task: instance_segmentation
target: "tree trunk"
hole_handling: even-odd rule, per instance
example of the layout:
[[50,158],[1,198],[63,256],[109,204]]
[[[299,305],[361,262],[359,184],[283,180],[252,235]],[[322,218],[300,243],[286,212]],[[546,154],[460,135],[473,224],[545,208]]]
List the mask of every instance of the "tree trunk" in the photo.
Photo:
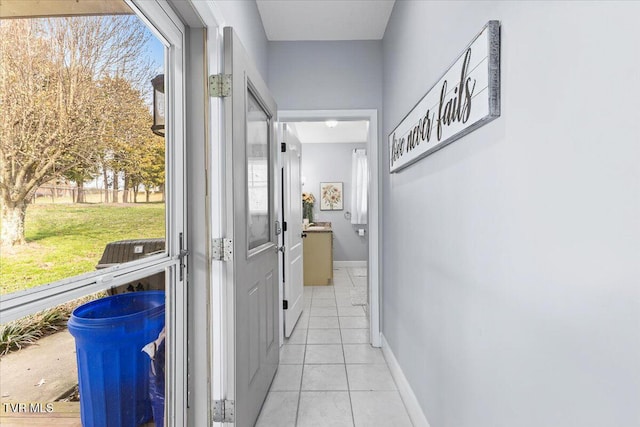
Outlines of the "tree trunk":
[[124,182],[123,195],[123,203],[128,203],[129,197],[129,191],[130,179],[128,174],[126,172],[125,174]]
[[27,206],[26,200],[16,202],[4,200],[3,199],[1,217],[1,225],[0,246],[12,246],[26,243],[25,236],[25,230],[24,225]]
[[148,203],[150,200],[150,192],[149,188],[145,187],[146,197],[146,202]]
[[139,186],[135,185],[137,186],[134,186],[133,190],[134,194],[134,203],[137,203],[137,198],[139,190]]
[[103,168],[104,191],[104,203],[109,203],[108,177],[107,170],[106,168]]
[[84,189],[84,182],[77,182],[77,188],[76,203],[85,203],[86,201]]
[[162,202],[165,202],[166,201],[165,196],[165,186],[163,183],[160,187],[160,189],[162,196]]
[[113,175],[113,181],[112,202],[114,203],[118,203],[119,199],[119,194],[118,196],[119,188],[119,182],[118,172],[114,170]]

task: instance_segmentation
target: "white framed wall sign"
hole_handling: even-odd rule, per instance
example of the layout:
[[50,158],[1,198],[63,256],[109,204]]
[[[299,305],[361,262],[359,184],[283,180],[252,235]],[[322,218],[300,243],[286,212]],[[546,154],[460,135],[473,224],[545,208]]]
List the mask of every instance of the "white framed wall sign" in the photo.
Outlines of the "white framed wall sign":
[[391,133],[388,138],[390,154],[390,173],[397,172],[438,150],[500,116],[500,21],[492,20],[487,23],[480,33],[476,36],[444,74]]

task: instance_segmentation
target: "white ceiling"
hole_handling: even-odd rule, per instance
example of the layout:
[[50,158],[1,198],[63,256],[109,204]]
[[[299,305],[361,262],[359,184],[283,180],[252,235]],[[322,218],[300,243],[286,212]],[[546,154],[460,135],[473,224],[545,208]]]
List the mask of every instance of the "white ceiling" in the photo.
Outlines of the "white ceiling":
[[368,121],[339,121],[336,127],[329,128],[323,120],[319,122],[303,122],[287,123],[298,137],[301,143],[366,143],[368,135]]
[[384,34],[395,0],[257,0],[257,4],[268,39],[272,41],[346,40],[379,40],[383,38]]

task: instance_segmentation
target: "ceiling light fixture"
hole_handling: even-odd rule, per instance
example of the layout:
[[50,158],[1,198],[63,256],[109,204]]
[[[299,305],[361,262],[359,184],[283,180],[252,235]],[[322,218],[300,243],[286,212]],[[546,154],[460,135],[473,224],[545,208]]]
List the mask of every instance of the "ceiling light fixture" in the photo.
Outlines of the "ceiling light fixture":
[[334,128],[338,125],[338,121],[336,120],[327,120],[325,123],[327,127],[332,128]]

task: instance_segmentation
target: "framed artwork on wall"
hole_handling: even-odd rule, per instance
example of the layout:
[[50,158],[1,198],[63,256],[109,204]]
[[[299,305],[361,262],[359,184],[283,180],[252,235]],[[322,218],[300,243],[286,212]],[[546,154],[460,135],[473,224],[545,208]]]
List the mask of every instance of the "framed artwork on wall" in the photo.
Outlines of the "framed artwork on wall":
[[343,182],[327,182],[325,183],[320,183],[320,210],[343,210]]

